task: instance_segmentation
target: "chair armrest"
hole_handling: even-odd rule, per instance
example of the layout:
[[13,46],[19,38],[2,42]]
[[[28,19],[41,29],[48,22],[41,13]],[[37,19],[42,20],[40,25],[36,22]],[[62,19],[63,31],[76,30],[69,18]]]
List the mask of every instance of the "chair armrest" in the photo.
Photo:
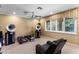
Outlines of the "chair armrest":
[[37,44],[36,47],[36,54],[44,54],[45,52],[43,46],[42,46],[39,44]]

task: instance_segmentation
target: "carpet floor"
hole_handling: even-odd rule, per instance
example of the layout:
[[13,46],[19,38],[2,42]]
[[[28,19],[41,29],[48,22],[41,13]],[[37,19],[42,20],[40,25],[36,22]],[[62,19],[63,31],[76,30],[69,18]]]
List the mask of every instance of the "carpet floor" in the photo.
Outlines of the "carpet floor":
[[[2,53],[5,54],[35,54],[35,47],[37,44],[41,44],[41,45],[45,43],[49,40],[51,41],[58,40],[53,38],[42,36],[42,37],[38,39],[34,39],[36,40],[32,42],[27,42],[22,44],[18,44],[16,41],[16,43],[11,45],[5,46],[2,47]],[[67,42],[63,48],[62,50],[62,54],[79,54],[79,45],[72,44],[68,42]]]

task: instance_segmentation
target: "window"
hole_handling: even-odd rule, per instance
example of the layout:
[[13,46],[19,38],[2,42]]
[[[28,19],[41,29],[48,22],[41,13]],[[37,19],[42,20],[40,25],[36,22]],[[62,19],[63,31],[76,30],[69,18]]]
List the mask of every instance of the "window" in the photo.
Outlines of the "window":
[[51,32],[56,32],[65,33],[72,34],[76,34],[77,28],[77,23],[75,19],[73,18],[60,18],[62,19],[54,20],[50,21],[50,20],[45,22],[47,23],[45,24],[46,30],[47,30]]
[[59,31],[63,31],[63,19],[59,19],[58,21],[57,19],[57,30]]
[[75,25],[74,27],[75,23],[75,20],[71,18],[66,18],[65,21],[65,31],[68,32],[74,32],[74,31],[75,27],[74,29]]
[[51,21],[51,25],[50,23],[51,27],[51,30],[54,31],[56,30],[56,20]]
[[48,21],[50,20],[46,21],[46,27],[45,25],[46,29],[46,30],[50,30],[50,21]]

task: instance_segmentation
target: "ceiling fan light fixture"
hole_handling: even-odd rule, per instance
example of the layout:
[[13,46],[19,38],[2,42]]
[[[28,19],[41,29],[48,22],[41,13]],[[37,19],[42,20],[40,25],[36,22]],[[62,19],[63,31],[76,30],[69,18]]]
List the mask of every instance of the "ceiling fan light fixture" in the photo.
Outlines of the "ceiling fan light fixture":
[[37,7],[37,9],[42,10],[44,8],[40,7]]
[[24,14],[26,14],[30,12],[24,11]]
[[49,13],[50,15],[54,13],[52,12]]
[[13,15],[16,15],[16,12],[13,12]]

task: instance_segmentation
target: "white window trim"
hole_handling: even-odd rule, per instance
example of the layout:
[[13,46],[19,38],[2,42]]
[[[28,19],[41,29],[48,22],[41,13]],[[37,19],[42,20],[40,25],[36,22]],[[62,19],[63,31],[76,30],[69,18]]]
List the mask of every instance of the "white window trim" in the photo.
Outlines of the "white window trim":
[[[57,24],[54,25],[56,26],[55,29],[56,30],[52,30],[52,21],[50,19],[50,31],[55,31],[57,30]],[[57,23],[57,20],[53,20],[56,22],[54,23]]]
[[51,30],[51,20],[50,23],[50,30],[47,30],[46,27],[46,21],[45,24],[45,31],[52,32],[62,33],[71,34],[77,34],[77,20],[75,18],[74,30],[74,32],[65,32],[65,25],[64,24],[65,18],[63,18],[63,26],[62,30],[64,31],[58,31],[57,28],[57,19],[56,22],[56,30]]
[[[46,25],[46,21],[45,24],[45,31],[49,31],[51,30],[47,30]],[[49,21],[50,21],[50,20],[49,19]],[[50,25],[51,25],[51,24],[50,23]]]
[[[64,25],[63,29],[64,27],[64,31],[63,32],[70,34],[77,34],[77,19],[75,19],[74,30],[74,32],[66,32],[65,29],[65,24],[62,25]],[[63,18],[64,23],[65,22],[65,18]]]
[[75,19],[75,23],[74,28],[75,26],[74,33],[77,34],[77,19]]

